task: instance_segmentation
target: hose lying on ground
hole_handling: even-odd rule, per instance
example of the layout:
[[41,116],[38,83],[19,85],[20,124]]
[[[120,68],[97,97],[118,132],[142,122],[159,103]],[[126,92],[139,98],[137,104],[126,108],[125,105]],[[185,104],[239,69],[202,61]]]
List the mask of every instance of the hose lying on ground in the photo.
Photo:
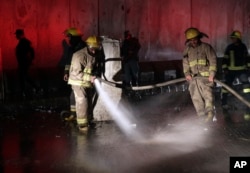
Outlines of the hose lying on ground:
[[222,82],[216,79],[213,81],[220,85],[226,89],[237,98],[243,103],[250,108],[250,102],[246,100],[234,90],[230,87]]
[[[178,78],[173,80],[161,83],[157,83],[157,84],[142,86],[132,87],[129,89],[134,90],[140,90],[153,89],[159,87],[161,87],[169,85],[186,81],[186,79],[184,78]],[[216,79],[214,79],[214,82],[220,85],[226,89],[238,99],[243,103],[250,108],[250,102],[245,99],[234,90],[230,87],[222,82]],[[113,87],[122,88],[123,88],[122,84],[117,83],[108,81],[100,78],[97,79],[104,83]],[[195,78],[199,78],[201,77],[197,77]]]

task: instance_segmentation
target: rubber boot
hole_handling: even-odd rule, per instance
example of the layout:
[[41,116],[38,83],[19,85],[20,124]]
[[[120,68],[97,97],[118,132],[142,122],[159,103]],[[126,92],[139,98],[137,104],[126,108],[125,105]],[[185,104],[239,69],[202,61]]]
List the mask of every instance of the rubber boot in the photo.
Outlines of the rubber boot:
[[205,123],[208,123],[213,121],[213,115],[214,117],[213,112],[209,112],[208,111],[207,116],[205,120]]
[[65,122],[66,121],[70,122],[76,120],[76,117],[74,115],[70,115],[70,116],[65,118]]
[[70,115],[63,120],[70,122],[77,120],[76,119],[76,110],[75,105],[70,105]]
[[87,123],[85,124],[78,124],[78,128],[79,132],[83,133],[87,133],[89,128],[88,124]]
[[80,132],[86,133],[87,132],[89,127],[88,122],[88,120],[84,118],[78,118],[77,121],[79,133]]

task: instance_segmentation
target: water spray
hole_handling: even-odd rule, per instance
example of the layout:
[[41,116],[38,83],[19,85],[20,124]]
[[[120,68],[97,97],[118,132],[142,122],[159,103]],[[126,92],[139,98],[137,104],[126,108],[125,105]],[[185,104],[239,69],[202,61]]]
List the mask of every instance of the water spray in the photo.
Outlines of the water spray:
[[118,108],[116,104],[114,103],[103,89],[99,80],[97,79],[95,79],[94,84],[97,91],[99,95],[100,99],[102,99],[104,104],[112,117],[116,123],[120,128],[126,135],[135,139],[141,138],[142,135],[137,132],[139,131],[136,131],[136,124],[135,124],[133,119],[129,114],[125,112],[125,108],[122,107],[122,105]]
[[[184,148],[188,151],[192,151],[196,149],[192,147],[197,145],[198,143],[201,148],[208,147],[203,144],[208,142],[206,140],[208,135],[203,135],[212,131],[208,131],[199,125],[195,126],[187,120],[184,120],[181,124],[180,122],[176,123],[174,127],[164,129],[164,128],[157,132],[157,134],[153,134],[147,137],[141,134],[146,134],[141,132],[136,128],[136,124],[133,124],[135,121],[131,119],[129,112],[127,115],[125,107],[118,107],[110,98],[101,86],[100,82],[104,82],[106,84],[118,88],[122,88],[118,84],[107,81],[98,78],[94,82],[96,89],[99,94],[101,100],[103,100],[106,107],[115,122],[125,134],[129,137],[140,141],[140,142],[152,144],[153,143],[165,143],[172,144],[180,148]],[[184,78],[176,79],[162,83],[151,85],[135,87],[130,88],[133,90],[138,90],[151,89],[164,86],[170,85],[176,83],[184,82],[187,80]],[[216,79],[213,81],[225,88],[235,96],[243,103],[249,107],[250,107],[250,103],[242,97],[235,91],[225,84]],[[187,145],[187,136],[192,136],[194,140]],[[184,129],[183,127],[182,123],[184,125]]]

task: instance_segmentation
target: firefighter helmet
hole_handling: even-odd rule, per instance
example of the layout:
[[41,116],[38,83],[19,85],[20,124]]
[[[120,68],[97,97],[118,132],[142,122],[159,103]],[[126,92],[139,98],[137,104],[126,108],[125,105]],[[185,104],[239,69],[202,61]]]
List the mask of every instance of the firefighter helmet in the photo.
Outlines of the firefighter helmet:
[[241,39],[241,32],[236,30],[234,31],[230,34],[230,38],[234,38]]
[[185,31],[185,35],[187,40],[192,39],[196,37],[200,36],[201,32],[196,28],[189,28]]
[[202,32],[201,32],[196,28],[190,27],[192,28],[189,28],[185,31],[186,41],[187,42],[191,39],[198,37],[199,39],[203,37],[204,36],[208,38],[209,38],[208,35]]
[[82,34],[80,30],[78,28],[72,27],[73,28],[69,28],[64,31],[64,35],[65,34],[69,36],[82,36]]
[[93,48],[100,48],[101,44],[101,43],[98,37],[94,36],[91,36],[87,38],[86,43],[88,46],[88,47]]

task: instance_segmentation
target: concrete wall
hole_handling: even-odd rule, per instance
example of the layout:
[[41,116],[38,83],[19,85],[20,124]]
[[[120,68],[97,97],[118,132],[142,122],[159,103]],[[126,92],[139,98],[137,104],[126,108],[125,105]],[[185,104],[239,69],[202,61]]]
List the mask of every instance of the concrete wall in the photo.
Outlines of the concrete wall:
[[222,56],[225,47],[229,41],[228,36],[232,30],[237,29],[243,32],[243,41],[250,47],[250,0],[146,0],[49,0],[9,0],[0,2],[0,47],[2,51],[2,57],[3,69],[10,69],[17,68],[14,53],[14,49],[17,42],[13,33],[18,28],[24,28],[26,33],[27,37],[31,39],[36,50],[36,59],[34,63],[34,68],[52,67],[56,66],[60,58],[62,49],[61,46],[62,33],[64,29],[70,26],[74,26],[78,27],[82,30],[84,39],[93,34],[110,36],[110,38],[119,39],[123,38],[123,30],[128,29],[136,36],[140,39],[142,46],[140,53],[140,60],[145,61],[172,60],[181,59],[185,41],[184,34],[185,29],[191,26],[197,27],[202,31],[209,35],[210,39],[204,39],[204,41],[211,43],[215,48],[218,56]]

